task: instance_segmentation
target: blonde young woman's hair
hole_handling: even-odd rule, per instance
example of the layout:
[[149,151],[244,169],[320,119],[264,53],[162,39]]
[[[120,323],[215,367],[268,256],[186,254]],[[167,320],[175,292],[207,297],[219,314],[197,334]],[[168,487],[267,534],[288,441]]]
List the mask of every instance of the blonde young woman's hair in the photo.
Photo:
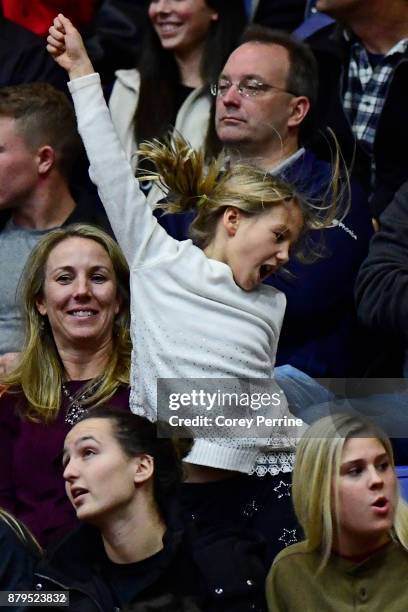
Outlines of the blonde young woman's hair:
[[[392,447],[388,436],[371,422],[345,414],[336,414],[319,419],[309,428],[301,439],[297,448],[292,487],[292,497],[296,515],[305,535],[304,548],[309,551],[321,549],[321,563],[318,571],[322,570],[326,564],[331,553],[333,544],[333,535],[336,529],[334,518],[336,514],[336,494],[333,495],[333,482],[335,493],[337,479],[339,475],[343,449],[346,441],[354,437],[373,437],[383,445],[393,469],[394,463]],[[399,498],[394,521],[392,534],[408,551],[408,505]]]
[[[348,211],[347,205],[339,205],[345,199],[339,197],[338,184],[340,159],[336,160],[331,185],[327,193],[330,193],[329,204],[308,202],[290,184],[252,165],[241,163],[232,165],[223,170],[223,159],[214,160],[206,166],[202,150],[193,150],[181,135],[177,134],[163,142],[157,140],[142,143],[138,152],[140,156],[153,162],[157,171],[144,178],[155,180],[166,195],[166,201],[157,205],[168,213],[178,213],[194,211],[196,215],[190,227],[190,234],[194,242],[203,249],[211,242],[214,236],[218,220],[226,208],[232,206],[241,210],[244,214],[253,215],[264,213],[276,204],[295,202],[301,209],[304,219],[302,235],[306,237],[308,230],[323,229],[335,224],[335,220],[340,214],[340,221]],[[298,256],[305,259],[302,252],[307,249],[305,242],[300,241],[296,250]]]
[[27,550],[32,552],[38,556],[42,555],[42,551],[41,547],[37,541],[34,536],[25,525],[16,519],[10,514],[4,510],[5,509],[0,508],[0,520],[7,524],[10,529],[12,529],[21,542],[26,546]]
[[[21,283],[22,306],[25,324],[25,339],[20,361],[14,370],[2,378],[1,383],[7,392],[23,392],[27,403],[25,417],[44,422],[48,422],[56,418],[61,404],[61,386],[65,378],[65,370],[57,349],[47,317],[40,314],[36,305],[36,300],[41,294],[44,285],[46,264],[49,256],[54,247],[65,240],[76,237],[92,240],[101,245],[108,254],[111,260],[121,301],[120,313],[115,317],[112,340],[113,344],[111,356],[98,385],[85,401],[88,405],[96,406],[109,400],[121,384],[129,384],[129,376],[131,345],[129,333],[130,304],[129,291],[129,269],[123,254],[116,242],[102,230],[92,225],[80,224],[73,225],[51,231],[40,240],[31,253],[24,270]],[[94,378],[91,384],[96,383]]]

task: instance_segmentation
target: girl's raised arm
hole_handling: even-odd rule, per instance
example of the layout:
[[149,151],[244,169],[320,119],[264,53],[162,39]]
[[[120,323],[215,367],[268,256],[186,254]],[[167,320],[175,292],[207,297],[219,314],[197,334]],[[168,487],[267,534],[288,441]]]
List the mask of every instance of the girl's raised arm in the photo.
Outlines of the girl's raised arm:
[[46,47],[57,63],[67,71],[71,79],[68,85],[74,102],[78,125],[78,129],[84,143],[90,164],[90,174],[93,181],[97,186],[99,195],[108,215],[112,228],[130,266],[167,257],[177,250],[178,242],[171,238],[157,222],[141,191],[114,129],[103,95],[99,77],[94,70],[85,48],[80,34],[68,19],[59,13],[50,29]]
[[69,19],[66,18],[61,14],[54,18],[53,24],[49,29],[49,34],[47,38],[47,50],[61,67],[66,70],[69,76],[70,80],[90,74],[95,72],[86,50],[81,36]]

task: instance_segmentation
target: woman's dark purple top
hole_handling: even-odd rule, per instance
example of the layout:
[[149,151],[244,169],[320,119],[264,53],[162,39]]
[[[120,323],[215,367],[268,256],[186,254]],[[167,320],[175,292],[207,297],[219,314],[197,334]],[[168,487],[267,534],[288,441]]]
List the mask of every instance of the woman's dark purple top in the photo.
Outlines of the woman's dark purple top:
[[[47,424],[33,422],[23,418],[25,399],[22,394],[4,393],[0,399],[0,505],[26,524],[45,548],[53,541],[58,539],[78,524],[75,513],[65,493],[61,459],[64,439],[70,428],[63,420],[69,403],[65,397],[62,401],[62,407],[56,420]],[[129,408],[129,387],[121,386],[107,404],[112,407],[125,410]],[[66,385],[72,397],[84,385],[84,381],[69,381]]]

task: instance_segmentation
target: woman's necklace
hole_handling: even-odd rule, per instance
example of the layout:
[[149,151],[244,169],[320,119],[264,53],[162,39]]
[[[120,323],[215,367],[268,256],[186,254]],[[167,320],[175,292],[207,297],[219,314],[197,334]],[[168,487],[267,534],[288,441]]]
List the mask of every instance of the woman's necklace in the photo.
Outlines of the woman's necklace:
[[92,395],[102,381],[98,380],[93,384],[83,393],[78,397],[73,397],[69,392],[65,384],[62,382],[62,391],[64,395],[67,399],[69,403],[67,411],[65,417],[64,422],[72,426],[87,412],[90,407],[89,405],[84,406],[82,402],[83,402]]

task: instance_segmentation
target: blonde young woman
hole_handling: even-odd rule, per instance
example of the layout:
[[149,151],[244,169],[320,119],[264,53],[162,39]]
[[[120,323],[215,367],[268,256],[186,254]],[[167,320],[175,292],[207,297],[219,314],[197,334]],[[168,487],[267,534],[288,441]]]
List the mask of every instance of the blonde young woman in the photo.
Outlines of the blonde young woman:
[[90,406],[99,406],[107,402],[120,409],[128,409],[130,356],[128,268],[122,253],[113,239],[96,227],[78,224],[55,230],[46,235],[33,250],[24,272],[22,289],[26,334],[24,347],[18,367],[1,380],[0,415],[0,504],[25,523],[44,546],[74,526],[76,520],[65,495],[61,470],[60,449],[67,431]]
[[[0,591],[6,591],[29,590],[32,583],[32,577],[35,566],[42,554],[41,548],[25,526],[4,510],[0,508]],[[24,609],[22,604],[17,610]]]
[[320,419],[305,434],[297,449],[295,469],[293,475],[293,501],[296,514],[304,532],[305,540],[288,547],[276,557],[267,580],[266,589],[269,610],[275,612],[321,611],[328,612],[363,609],[373,612],[401,612],[408,609],[408,588],[405,583],[408,570],[408,506],[400,499],[390,440],[386,435],[371,424],[351,416],[338,414]]

